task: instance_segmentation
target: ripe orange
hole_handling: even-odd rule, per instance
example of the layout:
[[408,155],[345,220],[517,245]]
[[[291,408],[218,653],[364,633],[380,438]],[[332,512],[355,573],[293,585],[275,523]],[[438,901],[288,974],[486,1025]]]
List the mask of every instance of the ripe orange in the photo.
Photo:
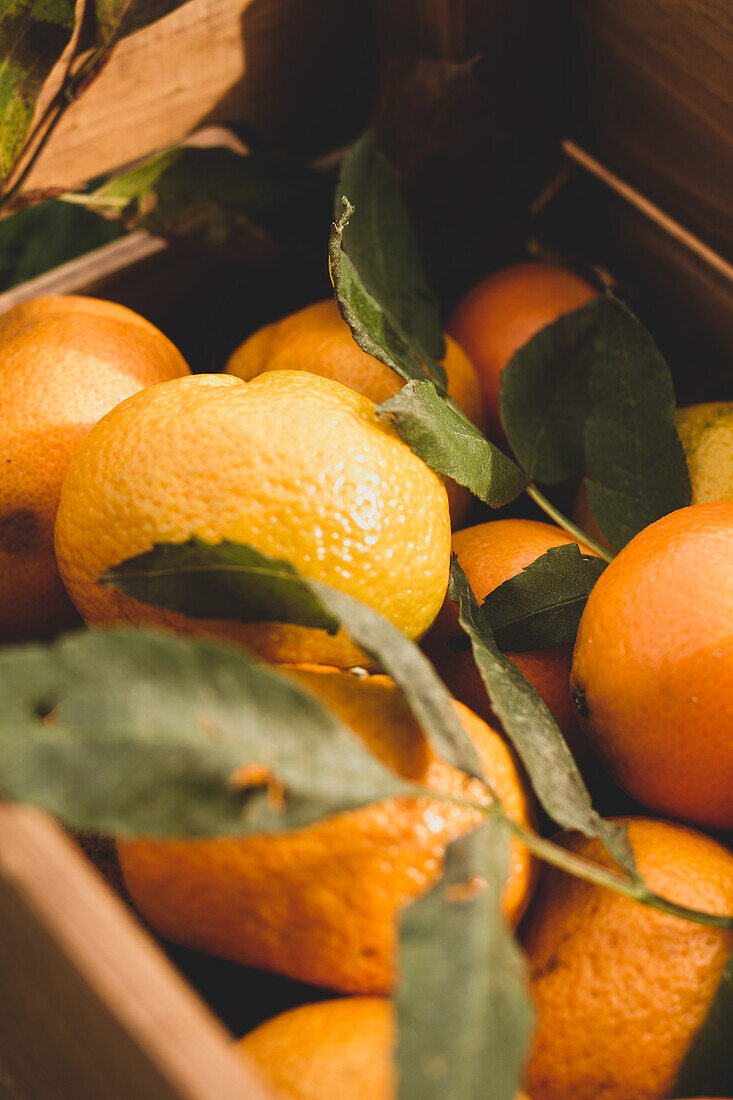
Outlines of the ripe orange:
[[516,265],[494,272],[471,289],[455,308],[447,329],[466,352],[478,373],[487,407],[489,433],[497,442],[504,438],[499,412],[499,387],[501,372],[513,354],[542,328],[554,321],[562,314],[575,310],[598,293],[591,285],[573,272],[552,264],[531,262]]
[[[238,1042],[237,1049],[254,1062],[263,1082],[285,1100],[396,1100],[397,1088],[393,1056],[396,1037],[392,1001],[381,997],[349,997],[301,1006],[265,1022]],[[518,1093],[515,1100],[529,1100],[524,1094]]]
[[[336,301],[331,299],[315,303],[255,332],[231,355],[225,371],[248,381],[268,370],[304,370],[341,382],[378,404],[397,393],[405,382],[388,367],[362,350],[354,340],[348,325],[340,315]],[[443,363],[447,376],[449,394],[465,414],[483,431],[485,424],[485,413],[481,389],[474,367],[460,347],[449,336],[446,341],[447,353]],[[469,491],[446,478],[453,526],[457,525],[467,512],[472,499]]]
[[374,411],[373,403],[340,384],[302,371],[268,372],[246,384],[235,377],[207,375],[178,380],[138,394],[116,408],[90,434],[73,460],[63,487],[56,529],[57,556],[66,587],[84,618],[92,624],[122,620],[163,623],[180,630],[212,632],[241,640],[269,659],[284,661],[317,660],[346,667],[367,662],[366,656],[344,636],[284,623],[210,623],[141,604],[95,582],[106,568],[149,549],[154,542],[181,542],[194,535],[214,543],[226,539],[248,544],[370,604],[411,637],[419,637],[435,618],[447,586],[450,540],[447,497],[442,482]]
[[[549,867],[543,867],[540,886],[522,933],[529,959],[531,992],[537,1016],[525,1084],[535,1100],[661,1100],[668,1095],[685,1053],[704,1020],[733,945],[733,934],[691,923],[663,913]],[[629,836],[640,871],[654,891],[679,904],[716,914],[733,914],[733,855],[712,839],[680,825],[640,818],[630,820]],[[599,844],[572,832],[561,837],[563,847],[607,866],[611,863]]]
[[[207,840],[118,840],[118,849],[124,881],[138,909],[156,930],[169,939],[218,955],[346,992],[381,993],[392,988],[396,917],[404,904],[427,889],[439,872],[445,845],[480,822],[480,812],[425,797],[401,797],[338,814],[293,832]],[[395,684],[383,675],[361,680],[348,673],[311,666],[289,671],[302,687],[320,698],[393,770],[441,792],[490,803],[486,788],[435,756]],[[488,779],[509,816],[527,825],[531,813],[528,797],[510,753],[499,735],[460,704],[456,704],[461,721],[475,744]],[[524,911],[533,882],[533,864],[524,846],[512,841],[510,872],[503,897],[506,916],[515,925]]]
[[[452,547],[478,601],[482,602],[488,594],[505,581],[519,573],[550,548],[575,542],[558,527],[534,520],[508,519],[491,521],[453,533]],[[569,677],[572,658],[572,645],[508,654],[546,702],[575,755],[584,763],[588,752],[569,689]],[[453,651],[450,640],[461,635],[456,606],[447,598],[424,644],[424,648],[453,694],[487,721],[496,721],[470,649]],[[592,552],[583,546],[583,553]]]
[[[685,452],[692,491],[691,504],[715,502],[722,500],[733,500],[733,402],[715,402],[684,407],[677,410],[676,424]],[[581,483],[576,496],[573,515],[574,520],[581,529],[607,549],[614,550],[600,530],[591,512],[585,485]]]
[[157,328],[130,310],[113,303],[86,297],[43,297],[17,305],[0,318],[0,386],[3,395],[0,446],[3,479],[0,483],[0,642],[50,634],[74,616],[58,572],[53,547],[53,528],[62,480],[75,450],[96,421],[118,402],[148,385],[190,373],[180,353]]
[[572,687],[587,718],[588,731],[616,780],[636,799],[660,813],[712,827],[733,829],[733,501],[693,505],[665,516],[637,535],[608,566],[590,595],[580,623],[572,669]]

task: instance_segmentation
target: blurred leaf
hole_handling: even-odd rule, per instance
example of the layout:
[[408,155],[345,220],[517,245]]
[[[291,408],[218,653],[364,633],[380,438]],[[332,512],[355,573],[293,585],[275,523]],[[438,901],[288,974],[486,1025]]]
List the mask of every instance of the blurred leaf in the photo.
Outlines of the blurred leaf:
[[96,18],[96,42],[98,46],[111,46],[115,41],[155,22],[164,16],[184,5],[189,0],[91,0]]
[[426,379],[408,383],[400,392],[377,407],[378,414],[390,416],[401,437],[419,457],[438,473],[452,478],[490,506],[497,508],[515,499],[527,485],[527,476],[492,443],[487,440],[459,409],[443,400],[438,394],[433,383]]
[[449,596],[457,604],[460,625],[470,638],[475,661],[493,708],[507,736],[523,763],[538,799],[549,816],[563,828],[581,830],[586,836],[598,838],[615,861],[629,873],[635,875],[634,857],[626,836],[626,830],[604,821],[593,808],[590,797],[570,751],[552,715],[541,697],[510,658],[499,650],[484,612],[477,602],[463,571],[454,556],[451,566]]
[[326,816],[417,788],[386,769],[348,728],[299,686],[236,648],[144,630],[73,634],[52,645],[14,647],[0,652],[0,795],[40,806],[75,829],[120,835],[223,835],[301,827]]
[[359,346],[397,372],[404,380],[431,378],[441,391],[445,391],[445,373],[439,362],[445,355],[445,345],[437,302],[428,284],[403,199],[389,160],[378,150],[374,133],[368,131],[351,149],[344,160],[335,195],[335,217],[330,246],[331,271],[339,307]]
[[602,532],[618,551],[643,528],[670,512],[690,504],[691,488],[685,455],[675,424],[675,398],[668,366],[645,328],[622,303],[607,294],[597,300],[598,322],[595,351],[596,356],[590,382],[591,411],[585,428],[586,484],[591,510]]
[[56,201],[49,201],[30,208],[0,221],[0,292],[69,261],[121,236],[124,231],[121,226],[113,224],[82,208]]
[[155,235],[194,242],[234,253],[255,247],[267,251],[284,244],[320,249],[328,219],[328,178],[298,161],[283,157],[260,154],[245,156],[222,147],[206,148],[179,146],[153,156],[135,168],[111,178],[90,194],[67,196],[67,200],[91,207],[108,217],[121,219],[128,228],[143,228]]
[[491,819],[477,829],[447,846],[444,875],[434,887],[404,909],[400,920],[398,968],[400,977],[396,995],[398,1026],[397,1064],[399,1073],[398,1100],[516,1100],[533,1019],[526,986],[524,959],[506,926],[501,909],[501,895],[508,868],[508,837],[500,822]]
[[500,406],[502,425],[516,458],[532,480],[551,484],[582,474],[585,470],[584,428],[590,408],[589,381],[595,358],[595,344],[598,327],[597,301],[592,301],[544,327],[513,355],[501,373],[500,384]]
[[0,15],[0,183],[8,179],[23,148],[31,127],[38,98],[47,79],[71,38],[75,22],[75,0],[4,0]]
[[731,1040],[733,1033],[733,954],[731,954],[703,1025],[694,1038],[680,1067],[670,1097],[717,1096],[730,1096],[733,1080],[733,1066],[731,1058]]
[[576,543],[549,549],[517,575],[509,579],[488,594],[482,605],[482,610],[492,630],[497,646],[503,651],[519,652],[574,643],[580,619],[589,594],[607,564],[600,558],[583,554]]
[[438,754],[470,775],[482,777],[478,756],[457,715],[451,697],[422,651],[378,612],[335,588],[299,575],[294,568],[246,546],[228,542],[208,544],[194,538],[186,543],[160,545],[107,571],[99,581],[142,601],[202,618],[225,618],[240,621],[286,621],[330,628],[338,621],[352,640],[361,647],[399,684],[407,701]]

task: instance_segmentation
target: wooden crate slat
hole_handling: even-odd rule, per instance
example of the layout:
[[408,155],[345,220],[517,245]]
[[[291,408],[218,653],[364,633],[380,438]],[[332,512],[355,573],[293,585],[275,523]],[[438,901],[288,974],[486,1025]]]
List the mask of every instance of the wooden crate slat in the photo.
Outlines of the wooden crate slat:
[[58,825],[37,811],[0,803],[0,1095],[11,1100],[172,1100],[274,1100],[259,1084],[247,1065],[232,1053],[231,1040],[225,1032]]

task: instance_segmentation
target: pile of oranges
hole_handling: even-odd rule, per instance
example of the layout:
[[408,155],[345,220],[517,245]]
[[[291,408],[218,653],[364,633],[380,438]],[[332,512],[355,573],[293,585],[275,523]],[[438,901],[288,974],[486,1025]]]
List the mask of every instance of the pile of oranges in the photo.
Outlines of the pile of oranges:
[[[118,854],[125,885],[139,912],[161,936],[201,950],[350,995],[298,1008],[263,1024],[240,1043],[277,1096],[386,1100],[396,1095],[393,1063],[396,926],[400,910],[439,877],[446,845],[478,824],[480,813],[439,797],[461,794],[484,807],[496,796],[511,819],[530,829],[537,821],[529,785],[503,735],[468,650],[454,647],[458,613],[446,596],[451,553],[457,556],[478,601],[551,548],[576,541],[558,527],[535,518],[493,519],[465,527],[472,499],[465,489],[433,473],[374,409],[402,385],[394,373],[357,347],[334,302],[318,302],[250,336],[219,375],[195,375],[162,332],[123,306],[61,296],[28,302],[0,317],[0,378],[5,402],[0,434],[0,640],[48,637],[79,622],[148,624],[243,644],[323,702],[392,770],[424,785],[437,797],[396,797],[286,833],[202,840],[119,839]],[[713,914],[733,914],[733,858],[724,835],[733,825],[733,403],[681,410],[677,417],[693,484],[693,504],[653,523],[614,557],[589,596],[575,644],[509,655],[545,700],[590,784],[618,784],[640,807],[624,820],[639,869],[652,889],[672,901]],[[536,863],[521,842],[513,841],[502,909],[527,952],[536,1023],[523,1084],[531,1100],[664,1100],[706,1015],[733,947],[733,934],[681,920]],[[458,715],[479,756],[488,786],[436,756],[398,689],[348,637],[294,624],[203,620],[144,604],[98,582],[105,570],[160,543],[180,543],[192,538],[245,543],[371,605],[425,650],[455,697]],[[497,402],[501,372],[513,353],[541,328],[597,293],[578,274],[535,262],[494,273],[468,293],[449,321],[445,365],[450,396],[479,429],[506,448]],[[558,843],[601,864],[607,859],[595,843],[568,833]],[[581,494],[576,515],[591,539],[600,537]]]

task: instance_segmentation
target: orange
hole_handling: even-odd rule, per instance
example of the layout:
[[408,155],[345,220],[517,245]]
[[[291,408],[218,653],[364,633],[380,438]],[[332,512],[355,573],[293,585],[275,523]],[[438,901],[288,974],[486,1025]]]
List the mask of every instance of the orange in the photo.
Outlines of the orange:
[[[481,821],[480,812],[427,797],[394,797],[348,812],[337,814],[293,832],[200,840],[118,840],[118,850],[125,884],[143,916],[165,937],[211,953],[346,992],[381,993],[392,988],[396,919],[403,905],[426,890],[439,873],[446,844]],[[481,782],[469,779],[434,754],[394,682],[381,675],[362,680],[346,672],[312,667],[288,672],[304,688],[320,698],[393,770],[440,792],[488,804],[491,798]],[[476,747],[488,779],[507,813],[527,825],[531,814],[528,798],[511,755],[500,736],[467,709],[456,703],[460,719]],[[507,918],[516,925],[526,905],[533,881],[533,864],[524,846],[512,840],[509,873],[503,900]]]
[[572,685],[581,711],[587,715],[587,726],[612,775],[635,799],[663,814],[713,827],[733,829],[733,501],[689,506],[665,516],[637,535],[608,566],[590,595],[580,623],[572,667]]
[[[532,520],[508,519],[490,521],[453,533],[452,547],[478,601],[482,602],[488,594],[505,581],[518,574],[550,548],[573,543],[574,539],[556,526]],[[587,751],[568,685],[572,656],[572,645],[508,654],[546,702],[575,755],[584,763]],[[464,634],[459,626],[456,606],[447,597],[439,615],[424,644],[424,648],[453,694],[487,721],[496,721],[470,649],[452,650],[450,640]],[[582,546],[583,553],[592,553],[587,547]]]
[[211,623],[141,604],[95,582],[107,567],[150,549],[154,542],[181,542],[193,536],[215,543],[224,539],[247,544],[275,558],[288,561],[308,577],[328,583],[371,605],[412,638],[422,635],[436,616],[448,583],[450,528],[446,491],[440,479],[400,439],[391,425],[375,415],[374,403],[344,386],[302,371],[268,372],[248,383],[229,376],[199,376],[177,380],[133,396],[104,418],[87,437],[71,465],[62,490],[56,530],[56,547],[61,573],[74,603],[88,622],[162,623],[181,630],[208,631],[238,639],[271,660],[288,661],[314,660],[346,667],[367,662],[366,656],[344,636],[286,623]]
[[58,573],[53,548],[53,528],[62,480],[75,450],[96,421],[121,400],[151,384],[190,373],[180,353],[158,329],[134,312],[113,303],[85,297],[43,297],[17,305],[0,318],[0,388],[2,392],[0,511],[0,642],[51,634],[73,618],[73,611]]
[[[684,1056],[703,1022],[733,946],[733,934],[670,916],[549,867],[543,867],[541,883],[522,935],[530,966],[530,986],[537,1016],[524,1086],[536,1100],[660,1100],[667,1097]],[[715,914],[733,914],[733,855],[714,840],[680,825],[642,818],[630,820],[629,836],[639,869],[653,891],[677,903]],[[607,866],[611,862],[598,843],[571,832],[560,837],[562,847]]]
[[[267,370],[305,370],[341,382],[379,404],[398,392],[404,384],[403,380],[391,369],[363,351],[354,340],[348,325],[340,315],[336,301],[332,299],[313,304],[255,332],[231,355],[225,371],[248,381]],[[480,385],[474,367],[456,342],[447,336],[445,358],[443,362],[447,377],[449,394],[465,414],[483,431],[485,425],[485,414]],[[452,521],[455,526],[464,518],[472,499],[469,491],[446,478]]]
[[[381,997],[348,997],[297,1007],[262,1024],[238,1042],[237,1049],[247,1058],[253,1060],[260,1077],[283,1100],[396,1100],[397,1094],[396,1073],[393,1062],[393,1050],[396,1042],[394,1012],[391,1001]],[[517,1094],[516,1100],[529,1100],[524,1094]]]
[[499,412],[499,387],[501,372],[513,354],[541,329],[565,313],[573,311],[598,293],[590,284],[573,272],[553,264],[532,262],[516,265],[494,272],[471,289],[457,305],[447,328],[470,358],[479,376],[487,408],[489,432],[499,442],[504,438]]
[[[706,503],[724,500],[733,500],[733,402],[715,402],[684,407],[677,410],[676,424],[685,452],[692,490],[691,504]],[[601,532],[591,512],[585,485],[581,483],[576,496],[573,517],[577,525],[591,537],[607,549],[614,550]]]

